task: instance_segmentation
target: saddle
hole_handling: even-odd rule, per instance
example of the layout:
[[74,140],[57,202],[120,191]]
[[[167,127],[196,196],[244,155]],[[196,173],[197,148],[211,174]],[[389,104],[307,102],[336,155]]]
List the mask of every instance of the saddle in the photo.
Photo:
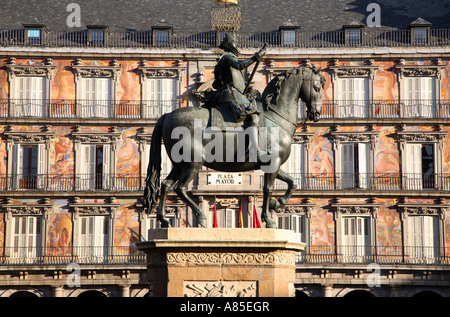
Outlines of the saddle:
[[[221,130],[225,130],[228,128],[242,128],[244,129],[249,126],[249,120],[243,119],[237,119],[236,114],[229,108],[225,106],[218,106],[221,95],[220,91],[206,90],[202,95],[200,100],[201,102],[201,107],[204,108],[209,109],[209,116],[208,127],[213,127]],[[257,109],[259,113],[259,127],[265,126],[264,112],[264,108],[263,103],[256,98],[256,96],[252,96],[253,99],[256,99],[256,103]]]

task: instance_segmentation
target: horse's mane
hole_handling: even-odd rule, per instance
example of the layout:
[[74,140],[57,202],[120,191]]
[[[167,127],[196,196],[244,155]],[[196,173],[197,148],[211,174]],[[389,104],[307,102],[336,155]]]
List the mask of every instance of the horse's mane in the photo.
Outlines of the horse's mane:
[[[280,96],[281,90],[285,81],[289,79],[291,76],[300,74],[307,70],[310,71],[318,71],[314,66],[305,66],[303,65],[298,67],[287,70],[275,76],[269,83],[266,87],[261,97],[262,101],[266,107],[270,105],[278,104],[278,100]],[[321,77],[321,82],[324,82],[324,78],[322,74],[319,73]]]

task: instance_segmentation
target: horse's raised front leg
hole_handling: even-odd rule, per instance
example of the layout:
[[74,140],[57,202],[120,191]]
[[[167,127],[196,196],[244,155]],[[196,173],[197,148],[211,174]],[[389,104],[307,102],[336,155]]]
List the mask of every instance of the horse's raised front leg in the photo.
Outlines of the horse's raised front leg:
[[273,199],[271,199],[270,203],[269,208],[275,210],[282,208],[286,205],[289,199],[295,190],[296,188],[295,182],[295,178],[280,169],[277,175],[276,174],[276,178],[285,182],[288,184],[288,188],[284,195],[277,200]]
[[206,216],[203,212],[201,208],[190,198],[186,192],[185,187],[194,177],[198,172],[202,165],[197,166],[196,164],[191,167],[182,169],[181,175],[174,187],[174,190],[183,201],[193,210],[194,214],[197,218],[199,227],[206,227]]
[[169,227],[169,223],[166,218],[165,215],[165,207],[167,195],[175,181],[177,180],[180,175],[181,171],[177,166],[174,166],[173,168],[167,177],[163,180],[161,184],[160,197],[160,201],[157,213],[157,219],[160,223],[161,228],[164,228]]
[[277,228],[277,223],[271,219],[269,218],[269,214],[268,214],[271,197],[273,189],[273,185],[278,172],[274,172],[276,173],[265,173],[264,175],[263,198],[263,203],[261,217],[262,221],[266,223],[266,228]]

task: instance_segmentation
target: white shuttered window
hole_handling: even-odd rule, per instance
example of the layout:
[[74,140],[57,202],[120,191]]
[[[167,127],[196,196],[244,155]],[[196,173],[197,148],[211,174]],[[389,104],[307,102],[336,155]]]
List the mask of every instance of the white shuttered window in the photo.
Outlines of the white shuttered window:
[[405,77],[405,81],[404,88],[405,92],[404,99],[405,97],[404,106],[404,117],[424,117],[429,118],[434,116],[435,112],[435,83],[434,78],[430,77]]
[[44,107],[45,93],[45,77],[18,77],[18,96],[19,100],[16,101],[16,115],[19,117],[43,117],[45,113]]
[[368,102],[367,94],[368,96],[369,78],[350,78],[339,78],[339,93],[338,116],[341,118],[355,117],[358,118],[364,118],[368,117],[369,113]]
[[83,78],[81,82],[82,90],[81,110],[81,116],[85,118],[90,118],[94,117],[101,118],[108,118],[111,112],[112,99],[111,92],[112,78]]
[[169,112],[173,111],[176,107],[177,103],[177,90],[178,80],[173,78],[149,78],[147,81],[147,107],[145,113],[146,117],[154,118],[158,118],[162,115]]

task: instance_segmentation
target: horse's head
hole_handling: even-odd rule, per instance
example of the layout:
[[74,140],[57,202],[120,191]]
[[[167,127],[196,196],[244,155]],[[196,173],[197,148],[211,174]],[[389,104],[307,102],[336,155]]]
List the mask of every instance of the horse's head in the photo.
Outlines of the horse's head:
[[322,95],[321,88],[324,88],[325,82],[325,77],[322,75],[320,70],[314,66],[308,69],[311,70],[309,75],[305,74],[300,92],[300,97],[307,107],[307,119],[312,121],[317,122],[321,113],[322,107]]

